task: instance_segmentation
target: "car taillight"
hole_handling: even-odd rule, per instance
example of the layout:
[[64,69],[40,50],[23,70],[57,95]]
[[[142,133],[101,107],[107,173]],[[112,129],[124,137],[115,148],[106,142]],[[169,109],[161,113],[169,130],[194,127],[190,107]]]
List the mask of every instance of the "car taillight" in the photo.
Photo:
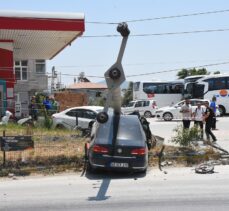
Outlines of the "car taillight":
[[96,144],[93,148],[93,152],[100,153],[104,153],[104,154],[108,153],[108,149],[105,147],[97,145]]
[[138,149],[133,149],[131,152],[132,155],[145,155],[146,153],[146,149],[144,148],[136,148]]

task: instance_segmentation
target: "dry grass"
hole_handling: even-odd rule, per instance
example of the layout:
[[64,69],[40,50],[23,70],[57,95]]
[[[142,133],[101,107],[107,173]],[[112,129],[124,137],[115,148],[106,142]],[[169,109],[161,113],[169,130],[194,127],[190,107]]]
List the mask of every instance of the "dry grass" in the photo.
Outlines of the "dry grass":
[[[35,144],[34,149],[30,150],[15,152],[6,152],[6,157],[7,161],[5,167],[2,166],[3,158],[2,153],[0,153],[0,176],[5,176],[9,173],[13,173],[17,175],[27,175],[33,173],[39,173],[46,174],[69,171],[79,171],[83,168],[84,144],[88,139],[78,137],[78,133],[76,131],[58,130],[49,130],[41,128],[33,129],[11,124],[6,127],[0,127],[0,134],[5,130],[7,136],[26,135],[32,135]],[[172,162],[172,166],[189,166],[203,162],[212,159],[219,159],[219,154],[214,151],[211,147],[207,147],[204,153],[199,155],[195,154],[199,149],[180,147],[166,146],[163,154],[162,161],[168,161]],[[162,146],[157,146],[150,150],[149,165],[152,166],[158,166],[158,155]]]

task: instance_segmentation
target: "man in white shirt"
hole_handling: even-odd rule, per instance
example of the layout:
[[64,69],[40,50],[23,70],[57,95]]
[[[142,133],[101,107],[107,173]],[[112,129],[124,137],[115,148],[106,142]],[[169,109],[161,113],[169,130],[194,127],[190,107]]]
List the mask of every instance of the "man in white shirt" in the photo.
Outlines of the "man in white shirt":
[[188,99],[186,99],[184,104],[181,108],[180,112],[182,113],[183,117],[183,128],[185,129],[189,129],[192,116],[192,108],[190,104],[190,100]]
[[205,110],[203,106],[201,106],[201,103],[197,103],[197,107],[194,112],[193,114],[194,120],[194,126],[199,127],[200,127],[201,131],[201,137],[203,140],[203,125]]

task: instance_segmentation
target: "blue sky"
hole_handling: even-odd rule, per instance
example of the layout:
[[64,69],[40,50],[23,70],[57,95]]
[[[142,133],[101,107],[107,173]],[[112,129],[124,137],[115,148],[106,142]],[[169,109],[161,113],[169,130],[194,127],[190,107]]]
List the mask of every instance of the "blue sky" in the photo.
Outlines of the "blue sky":
[[[123,61],[123,65],[126,75],[154,72],[221,62],[229,61],[229,52],[228,39],[229,31],[224,32],[204,33],[182,35],[139,37],[129,37]],[[229,9],[229,0],[139,0],[64,0],[0,0],[0,6],[1,10],[21,10],[44,11],[67,12],[83,12],[85,15],[85,21],[120,22],[127,20],[150,18],[200,12]],[[88,75],[103,76],[104,72],[115,62],[119,49],[121,41],[120,37],[116,38],[79,38],[69,47],[65,49],[53,59],[47,62],[47,71],[50,72],[52,66],[56,66],[56,69],[64,74],[78,74],[83,71]],[[128,23],[132,34],[137,34],[190,31],[197,30],[229,28],[229,12],[224,13],[160,20],[132,23]],[[95,35],[116,34],[116,25],[100,25],[86,23],[86,30],[84,35]],[[138,77],[127,78],[127,80],[151,80],[155,79],[170,80],[176,79],[176,72],[170,72]],[[219,70],[223,73],[229,73],[229,64],[207,68],[210,72]],[[73,77],[66,76],[62,76],[62,82],[65,84],[73,83]],[[91,78],[91,80],[96,82],[101,81],[101,78]]]

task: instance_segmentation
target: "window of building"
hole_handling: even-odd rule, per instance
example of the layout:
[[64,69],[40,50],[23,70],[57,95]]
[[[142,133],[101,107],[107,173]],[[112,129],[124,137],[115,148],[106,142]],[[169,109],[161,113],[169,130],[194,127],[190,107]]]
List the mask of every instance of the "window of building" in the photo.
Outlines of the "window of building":
[[46,60],[36,60],[36,73],[40,74],[44,74],[45,72],[46,67],[45,64],[46,64],[45,61]]
[[15,65],[14,67],[16,80],[21,80],[23,81],[28,80],[28,61],[26,60],[23,60],[19,61],[15,61]]

